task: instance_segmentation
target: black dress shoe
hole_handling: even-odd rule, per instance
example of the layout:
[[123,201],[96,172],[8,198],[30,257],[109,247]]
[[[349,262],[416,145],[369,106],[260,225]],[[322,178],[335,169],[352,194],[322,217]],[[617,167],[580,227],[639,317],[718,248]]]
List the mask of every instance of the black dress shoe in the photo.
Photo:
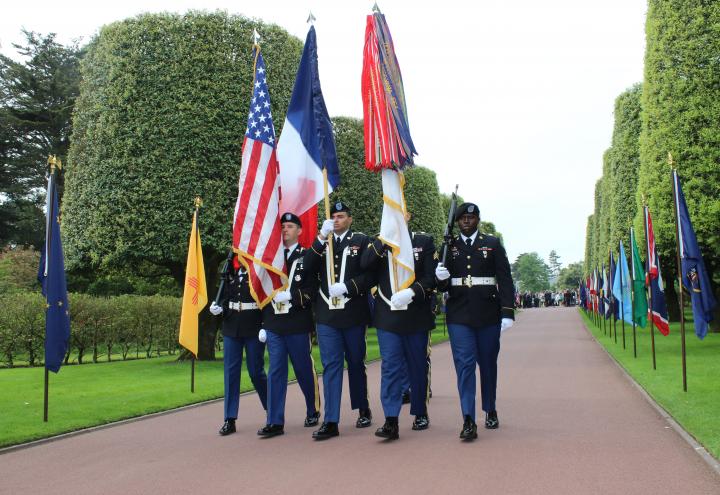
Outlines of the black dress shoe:
[[488,413],[486,413],[485,426],[486,429],[497,429],[499,426],[499,422],[498,418],[497,413],[496,411],[492,411]]
[[323,422],[319,429],[313,432],[312,437],[317,440],[324,440],[329,438],[334,437],[339,435],[338,424],[333,422]]
[[417,415],[414,420],[412,427],[413,430],[423,430],[428,429],[430,424],[428,415],[426,414],[424,415]]
[[410,392],[408,391],[402,393],[402,404],[409,404],[411,401]]
[[311,427],[316,426],[319,424],[320,412],[316,411],[315,413],[311,415],[306,417],[304,421],[304,427]]
[[358,418],[356,422],[356,428],[364,428],[369,427],[372,423],[372,414],[370,409],[366,409],[364,410],[360,410]]
[[375,434],[376,436],[390,440],[394,440],[399,438],[399,429],[398,422],[397,418],[386,418],[384,425],[376,430]]
[[262,437],[267,438],[273,437],[275,436],[284,434],[284,426],[277,424],[268,424],[258,430],[257,434]]
[[460,434],[460,438],[464,440],[473,440],[477,438],[477,426],[476,424],[469,415],[466,415],[462,430]]
[[236,430],[235,419],[227,419],[224,423],[219,431],[220,436],[225,436],[236,432]]

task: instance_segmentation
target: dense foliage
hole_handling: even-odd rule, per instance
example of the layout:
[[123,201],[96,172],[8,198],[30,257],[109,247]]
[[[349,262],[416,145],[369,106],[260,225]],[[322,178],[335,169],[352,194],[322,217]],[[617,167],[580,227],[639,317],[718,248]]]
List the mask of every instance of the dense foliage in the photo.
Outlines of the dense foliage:
[[199,222],[207,265],[213,265],[229,247],[241,147],[245,128],[253,75],[251,49],[253,27],[260,31],[276,128],[280,133],[303,43],[280,28],[220,12],[212,13],[190,12],[186,14],[147,14],[105,26],[90,44],[82,64],[82,88],[75,108],[74,131],[66,177],[66,195],[62,211],[68,266],[128,266],[144,260],[169,268],[177,280],[182,280],[194,196],[204,198]]
[[[181,302],[178,298],[159,296],[133,296],[129,295],[107,298],[71,293],[69,297],[71,324],[71,341],[64,363],[74,362],[78,364],[134,357],[150,357],[176,353],[179,346],[177,339]],[[4,310],[0,314],[0,360],[10,368],[20,361],[31,366],[42,364],[45,330],[44,297],[38,292],[15,292],[0,295],[0,304]]]
[[72,109],[79,90],[79,64],[83,51],[76,45],[64,46],[56,42],[54,33],[44,36],[24,30],[25,42],[21,45],[13,45],[19,57],[18,61],[0,53],[0,193],[0,247],[8,244],[41,246],[43,242],[44,223],[42,210],[44,198],[46,162],[49,154],[55,154],[65,161],[70,141]]
[[523,292],[527,291],[536,292],[542,291],[550,288],[549,279],[550,270],[548,266],[536,252],[530,253],[523,253],[518,256],[516,260],[511,266],[513,279],[517,287],[518,291]]

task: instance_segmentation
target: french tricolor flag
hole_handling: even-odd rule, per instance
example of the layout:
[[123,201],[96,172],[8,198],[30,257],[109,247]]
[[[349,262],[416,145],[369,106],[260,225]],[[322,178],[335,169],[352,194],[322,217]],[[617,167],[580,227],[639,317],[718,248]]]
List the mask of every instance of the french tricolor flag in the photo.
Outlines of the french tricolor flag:
[[281,196],[280,209],[282,213],[291,212],[301,217],[303,224],[303,235],[300,243],[305,245],[303,240],[312,242],[316,234],[317,211],[316,204],[324,198],[323,168],[327,168],[328,193],[339,185],[340,178],[332,125],[321,90],[318,69],[316,37],[314,26],[311,26],[307,36],[281,136],[276,150],[280,168]]

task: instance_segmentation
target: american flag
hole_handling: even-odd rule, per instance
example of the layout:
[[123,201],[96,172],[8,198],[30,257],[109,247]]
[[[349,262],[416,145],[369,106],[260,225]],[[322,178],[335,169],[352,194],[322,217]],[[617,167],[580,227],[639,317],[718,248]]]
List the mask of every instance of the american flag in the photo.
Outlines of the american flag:
[[287,285],[287,276],[284,272],[284,255],[279,218],[280,181],[275,146],[275,136],[266,76],[266,67],[258,46],[254,48],[255,65],[252,96],[242,151],[242,162],[239,180],[239,191],[235,209],[233,229],[233,247],[240,261],[247,270],[252,295],[260,307],[266,305],[276,293]]

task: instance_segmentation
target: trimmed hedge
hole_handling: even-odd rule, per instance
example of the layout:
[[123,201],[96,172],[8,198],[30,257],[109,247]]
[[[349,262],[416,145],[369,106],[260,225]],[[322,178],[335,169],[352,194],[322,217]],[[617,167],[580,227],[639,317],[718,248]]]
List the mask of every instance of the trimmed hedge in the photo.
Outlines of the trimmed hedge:
[[[179,350],[178,334],[181,300],[175,297],[126,295],[110,298],[102,298],[81,294],[69,294],[71,325],[71,341],[65,360],[66,364],[72,361],[81,364],[89,362],[111,361],[113,357],[125,360],[131,357],[152,357],[164,354],[174,354]],[[44,308],[45,302],[42,294],[31,292],[16,292],[0,296],[0,304],[4,310],[0,314],[0,361],[10,368],[21,362],[33,366],[42,365],[45,328]]]

